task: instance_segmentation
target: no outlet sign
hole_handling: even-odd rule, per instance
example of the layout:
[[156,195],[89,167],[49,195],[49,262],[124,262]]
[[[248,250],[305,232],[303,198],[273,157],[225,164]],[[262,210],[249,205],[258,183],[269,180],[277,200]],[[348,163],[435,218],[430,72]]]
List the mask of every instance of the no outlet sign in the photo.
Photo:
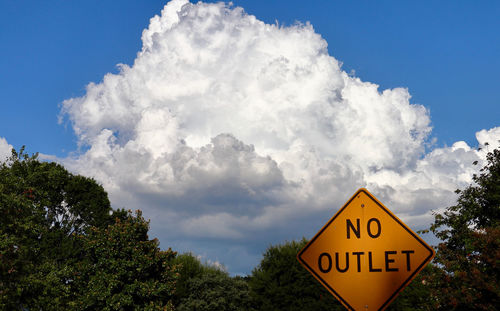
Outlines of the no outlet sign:
[[425,266],[434,256],[434,250],[371,194],[365,189],[360,189],[351,198],[327,223],[297,255],[299,261],[349,310],[384,310],[394,299],[398,294]]

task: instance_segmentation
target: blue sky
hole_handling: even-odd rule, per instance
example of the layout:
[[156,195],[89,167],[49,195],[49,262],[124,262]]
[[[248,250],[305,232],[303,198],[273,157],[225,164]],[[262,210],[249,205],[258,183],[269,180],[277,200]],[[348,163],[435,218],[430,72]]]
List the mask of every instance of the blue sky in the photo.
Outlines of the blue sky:
[[[290,24],[309,21],[328,43],[330,54],[342,62],[346,71],[354,70],[357,77],[379,84],[382,88],[407,87],[412,95],[412,102],[421,104],[430,109],[434,135],[440,146],[462,140],[475,145],[474,133],[481,129],[497,126],[500,115],[500,103],[497,95],[500,67],[500,41],[498,37],[500,5],[497,1],[472,2],[468,1],[360,1],[233,1],[235,6],[242,6],[247,12],[268,23]],[[51,154],[64,155],[75,149],[75,140],[71,127],[57,122],[60,104],[65,99],[83,94],[85,85],[90,82],[99,82],[106,72],[116,72],[116,63],[131,64],[141,46],[140,35],[152,16],[159,13],[166,1],[121,1],[119,5],[113,1],[16,1],[2,0],[0,4],[0,69],[1,101],[4,108],[0,117],[0,132],[14,146],[26,145],[29,150]]]
[[[0,102],[0,137],[16,148],[26,144],[28,152],[39,152],[76,172],[94,177],[108,189],[114,207],[141,208],[152,221],[151,231],[165,245],[181,251],[190,250],[213,262],[223,262],[232,273],[248,273],[256,264],[263,250],[271,243],[311,236],[359,187],[366,187],[414,228],[423,228],[430,222],[432,211],[454,202],[453,190],[468,184],[475,169],[470,164],[486,155],[473,149],[500,138],[500,103],[497,96],[500,46],[500,4],[495,1],[377,1],[233,1],[233,6],[187,5],[181,8],[170,2],[168,12],[151,23],[150,18],[161,13],[166,1],[4,1],[0,1]],[[263,24],[237,12],[239,6]],[[84,146],[78,152],[77,141]]]

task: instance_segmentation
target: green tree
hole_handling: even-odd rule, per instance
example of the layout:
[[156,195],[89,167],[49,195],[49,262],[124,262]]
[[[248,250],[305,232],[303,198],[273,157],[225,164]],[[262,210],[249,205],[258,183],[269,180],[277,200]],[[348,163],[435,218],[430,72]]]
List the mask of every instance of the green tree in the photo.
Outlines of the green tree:
[[210,272],[188,280],[188,286],[190,290],[189,295],[182,300],[177,310],[180,311],[189,311],[193,310],[202,311],[225,311],[248,310],[252,310],[251,300],[249,295],[248,284],[241,278],[237,277],[233,278],[226,274],[221,272]]
[[[77,280],[85,276],[87,281],[114,286],[109,270],[121,264],[126,267],[133,266],[135,270],[127,270],[127,277],[118,281],[126,288],[133,280],[144,283],[137,286],[146,289],[148,282],[160,282],[168,279],[167,288],[152,287],[151,297],[137,299],[133,294],[121,296],[124,300],[140,301],[149,306],[167,305],[171,294],[175,271],[164,264],[174,256],[173,252],[160,253],[157,241],[147,241],[147,224],[140,215],[133,216],[122,210],[112,210],[106,192],[93,179],[71,174],[59,164],[39,161],[36,154],[31,156],[25,154],[23,148],[18,152],[12,150],[12,156],[5,162],[0,164],[0,310],[63,310],[80,309],[91,304],[90,299],[99,299],[103,294],[92,290],[84,283]],[[134,266],[119,254],[121,249],[130,249],[129,255],[140,263]],[[109,256],[99,257],[95,255],[98,249],[104,255],[106,247],[118,257]],[[153,262],[140,261],[141,258],[152,258]],[[124,277],[118,269],[117,275]],[[159,297],[166,299],[159,303]],[[119,302],[125,306],[129,302]]]
[[435,307],[445,310],[497,310],[500,305],[500,149],[487,154],[487,165],[480,170],[480,174],[472,176],[474,183],[462,191],[457,190],[459,197],[456,205],[449,207],[442,213],[436,214],[431,230],[443,242],[439,244],[435,261],[444,271],[434,279],[435,286],[433,296],[437,302]]
[[176,254],[170,249],[166,251],[160,251],[158,239],[149,240],[147,233],[149,229],[149,223],[142,218],[141,211],[137,211],[135,216],[131,214],[124,220],[117,219],[115,223],[104,228],[92,227],[88,234],[76,236],[82,241],[82,259],[71,267],[72,279],[71,286],[76,295],[76,299],[71,305],[79,310],[173,310],[172,300],[177,276],[176,266],[171,263]]
[[264,254],[263,258],[258,267],[253,270],[249,283],[252,297],[258,310],[266,311],[287,310],[291,311],[296,310],[312,310],[316,311],[325,310],[344,310],[344,307],[304,268],[299,263],[296,258],[297,253],[307,244],[307,240],[303,239],[300,241],[294,241],[269,247]]
[[28,156],[22,147],[19,153],[12,149],[12,155],[7,161],[0,164],[0,277],[0,308],[12,310],[21,308],[45,297],[54,306],[65,301],[67,293],[65,289],[63,273],[68,259],[74,258],[80,247],[71,236],[83,232],[91,226],[102,226],[112,221],[110,204],[106,193],[101,186],[91,179],[71,174],[58,164],[38,161],[37,155]]
[[209,273],[214,274],[220,270],[217,267],[201,263],[199,259],[195,257],[192,253],[185,253],[177,256],[174,260],[174,264],[178,266],[179,272],[179,277],[177,281],[176,291],[174,298],[174,306],[178,307],[183,299],[187,298],[191,291],[190,285],[189,283],[191,279],[200,278],[205,274]]
[[175,300],[176,311],[188,311],[192,310],[203,311],[220,311],[253,310],[248,285],[245,279],[240,277],[232,277],[226,272],[215,266],[201,263],[198,258],[189,253],[178,255],[174,262],[179,265],[179,270],[180,274],[176,289]]

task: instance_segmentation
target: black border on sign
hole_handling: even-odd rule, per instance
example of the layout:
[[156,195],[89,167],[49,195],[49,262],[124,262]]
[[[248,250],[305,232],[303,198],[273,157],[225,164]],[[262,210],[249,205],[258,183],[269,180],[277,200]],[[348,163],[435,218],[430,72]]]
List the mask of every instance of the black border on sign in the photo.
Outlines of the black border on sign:
[[380,202],[367,190],[362,188],[357,191],[341,209],[334,215],[302,250],[297,254],[297,258],[302,265],[306,267],[313,275],[318,280],[347,308],[354,311],[355,309],[343,298],[304,261],[301,256],[309,247],[351,203],[361,192],[365,193],[370,198],[384,211],[390,216],[399,224],[423,246],[427,249],[430,253],[417,268],[402,284],[382,305],[379,309],[379,311],[384,310],[396,297],[411,281],[435,255],[434,249],[426,243]]

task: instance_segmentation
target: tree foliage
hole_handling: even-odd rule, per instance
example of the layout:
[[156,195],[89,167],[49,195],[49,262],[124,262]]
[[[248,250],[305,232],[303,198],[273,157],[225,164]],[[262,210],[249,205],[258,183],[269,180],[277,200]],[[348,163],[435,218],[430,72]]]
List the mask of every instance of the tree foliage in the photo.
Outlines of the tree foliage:
[[302,311],[307,310],[315,311],[326,310],[344,310],[344,308],[309,272],[300,265],[296,258],[297,253],[307,244],[307,240],[303,239],[300,241],[294,241],[269,247],[264,254],[263,258],[258,267],[253,270],[249,283],[252,296],[257,310],[269,311],[282,310],[298,310]]
[[0,164],[0,310],[120,310],[133,307],[153,310],[157,307],[168,307],[172,294],[176,274],[170,262],[175,255],[171,250],[165,252],[159,251],[157,240],[149,240],[147,236],[148,224],[139,214],[133,215],[122,210],[112,210],[106,192],[93,179],[71,174],[59,164],[39,161],[36,154],[29,157],[22,148],[19,152],[12,150],[12,156],[5,162]]
[[456,205],[447,208],[443,213],[435,215],[435,220],[431,228],[435,235],[443,241],[439,245],[435,261],[442,269],[442,274],[436,274],[435,283],[434,297],[437,302],[435,307],[445,310],[496,310],[500,304],[500,149],[487,154],[487,165],[480,170],[480,174],[472,176],[474,183],[462,191],[457,190],[459,197]]
[[172,309],[172,301],[177,275],[176,266],[171,264],[175,254],[172,250],[160,251],[158,239],[148,240],[148,224],[139,211],[134,215],[129,214],[125,220],[117,219],[115,223],[104,228],[92,227],[87,235],[78,235],[83,245],[81,259],[71,269],[73,279],[72,283],[73,291],[76,295],[74,305],[79,310],[167,310]]
[[37,155],[27,156],[22,148],[19,153],[13,150],[10,158],[0,166],[0,255],[1,259],[0,270],[0,307],[8,309],[17,309],[26,305],[50,302],[52,306],[62,303],[66,294],[63,275],[68,258],[74,258],[80,246],[71,235],[83,233],[90,226],[102,226],[112,221],[110,204],[106,193],[101,186],[91,179],[71,174],[58,164],[38,161]]
[[188,296],[183,299],[177,310],[180,311],[189,311],[193,310],[206,311],[221,311],[252,310],[252,304],[249,295],[248,285],[243,278],[235,277],[233,278],[226,274],[219,272],[215,273],[211,272],[188,280],[188,286],[190,290]]
[[245,279],[240,277],[232,277],[225,271],[215,266],[201,263],[198,258],[189,253],[179,255],[174,262],[179,265],[180,276],[177,285],[175,297],[175,302],[176,310],[181,311],[188,311],[192,310],[203,311],[221,311],[254,310],[249,292],[249,288]]

